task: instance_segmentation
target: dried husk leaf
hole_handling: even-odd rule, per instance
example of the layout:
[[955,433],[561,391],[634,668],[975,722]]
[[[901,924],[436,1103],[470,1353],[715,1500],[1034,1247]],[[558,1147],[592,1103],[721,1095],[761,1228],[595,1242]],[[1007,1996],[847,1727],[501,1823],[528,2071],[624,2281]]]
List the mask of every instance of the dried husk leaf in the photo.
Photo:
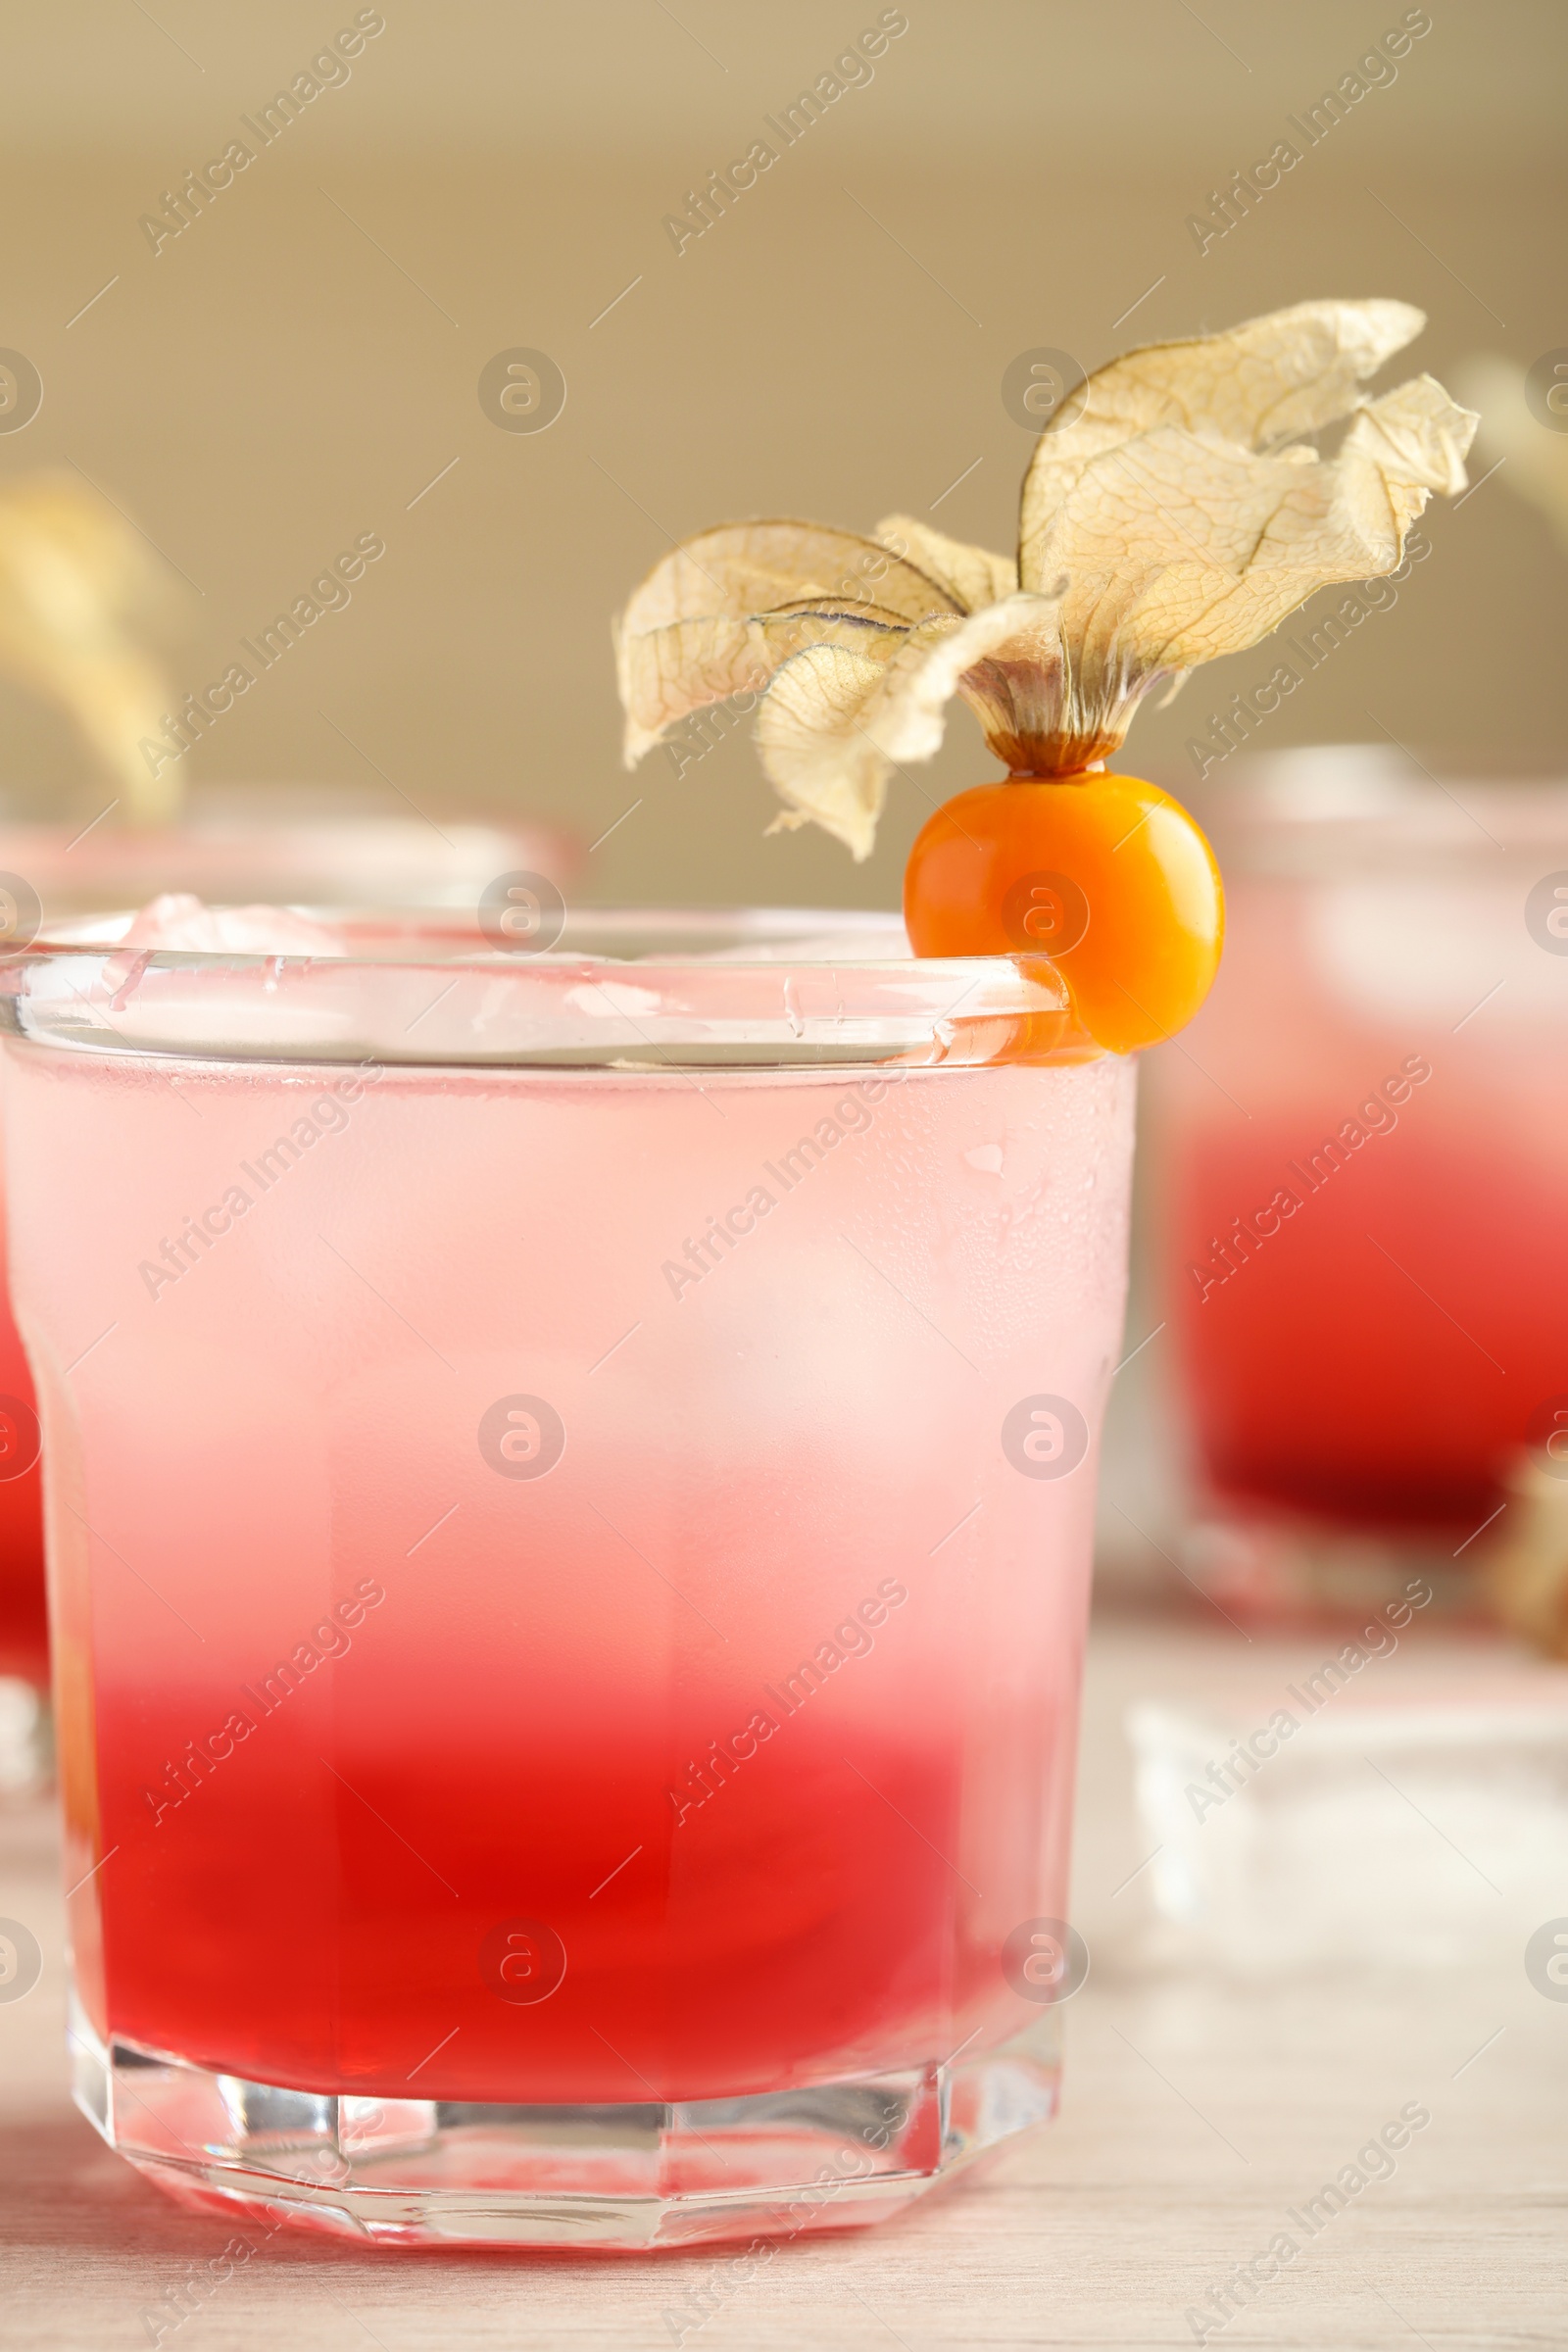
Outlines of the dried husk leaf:
[[[1424,375],[1370,403],[1360,383],[1425,323],[1419,311],[1397,302],[1305,304],[1212,337],[1130,353],[1087,380],[1079,413],[1070,406],[1043,436],[1023,485],[1019,569],[1025,584],[1065,571],[1070,583],[1061,617],[1069,680],[1061,734],[1075,751],[1086,738],[1115,750],[1143,694],[1203,662],[1256,643],[1323,584],[1378,576],[1398,566],[1408,526],[1434,493],[1459,490],[1476,419]],[[1334,459],[1290,437],[1332,424],[1358,410]],[[1038,772],[1061,772],[1055,745],[1045,745]]]
[[811,598],[849,608],[868,600],[910,620],[922,618],[935,607],[954,604],[927,576],[878,541],[830,526],[786,517],[716,525],[684,541],[655,566],[627,604],[620,625],[623,635],[634,639],[674,621],[704,613],[742,617]]
[[1308,303],[1256,318],[1223,333],[1137,348],[1096,371],[1041,437],[1024,480],[1020,509],[1020,569],[1026,579],[1038,568],[1035,550],[1082,471],[1092,460],[1162,426],[1175,426],[1245,450],[1265,451],[1334,423],[1356,407],[1363,383],[1425,326],[1424,315],[1412,306],[1393,301]]
[[[990,747],[1014,775],[1071,774],[1118,748],[1141,698],[1161,683],[1174,693],[1193,665],[1257,642],[1320,586],[1396,569],[1409,525],[1434,493],[1459,490],[1475,419],[1426,375],[1371,401],[1364,381],[1425,323],[1419,311],[1396,301],[1306,303],[1220,334],[1134,351],[1097,372],[1042,436],[1024,481],[1017,564],[898,514],[883,519],[876,542],[815,524],[779,520],[719,526],[675,549],[634,594],[615,634],[630,764],[691,710],[745,690],[765,692],[757,733],[764,768],[787,806],[781,824],[816,821],[862,858],[871,847],[892,765],[932,756],[955,693],[975,709]],[[1299,437],[1352,416],[1336,456],[1325,460]]]
[[155,780],[139,748],[144,737],[161,737],[170,695],[163,671],[142,641],[141,628],[166,600],[165,585],[136,534],[98,499],[68,477],[37,476],[14,481],[0,491],[0,666],[19,683],[66,708],[118,784],[122,815],[135,821],[156,821],[175,814],[181,786],[172,772]]
[[1434,491],[1462,487],[1465,476],[1455,451],[1468,418],[1429,377],[1421,377],[1361,411],[1333,461],[1315,462],[1310,452],[1259,458],[1169,426],[1157,427],[1127,448],[1109,451],[1086,468],[1042,543],[1041,556],[1070,575],[1062,627],[1075,652],[1076,685],[1086,701],[1098,694],[1112,721],[1120,705],[1165,675],[1259,641],[1321,584],[1379,575],[1398,565],[1408,526]]
[[[614,630],[619,694],[626,713],[624,756],[630,767],[692,711],[736,695],[762,692],[782,662],[812,645],[863,646],[872,656],[883,637],[900,638],[914,621],[962,610],[945,588],[887,547],[850,532],[786,519],[720,525],[684,542],[655,567],[631,598]],[[844,824],[858,831],[858,787],[846,776]]]
[[929,758],[942,741],[948,704],[956,691],[965,696],[985,725],[1004,699],[994,681],[1010,667],[1031,670],[1048,660],[1059,634],[1056,600],[1022,593],[964,617],[942,614],[906,631],[885,630],[869,644],[813,644],[781,664],[760,713],[756,735],[764,770],[789,807],[783,828],[810,818],[846,844],[858,861],[870,854],[892,768]]
[[884,659],[840,645],[813,645],[789,658],[780,667],[759,715],[757,739],[763,766],[786,803],[786,810],[774,823],[780,831],[813,820],[862,860],[870,852],[885,797],[890,762],[856,720],[881,682],[886,660],[903,640],[890,634],[881,642]]
[[951,539],[908,515],[895,513],[877,524],[876,539],[901,554],[946,590],[960,610],[969,613],[1017,592],[1019,581],[1015,560]]

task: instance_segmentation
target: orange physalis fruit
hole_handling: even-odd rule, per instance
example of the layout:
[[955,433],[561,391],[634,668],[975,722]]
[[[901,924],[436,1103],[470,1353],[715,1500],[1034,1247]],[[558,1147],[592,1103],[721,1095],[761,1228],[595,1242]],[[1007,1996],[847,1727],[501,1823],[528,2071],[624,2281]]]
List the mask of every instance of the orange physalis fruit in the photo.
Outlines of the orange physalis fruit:
[[1224,924],[1219,873],[1204,836],[1181,805],[1150,783],[1119,774],[1082,772],[1072,777],[1011,779],[968,790],[938,808],[917,837],[905,871],[904,911],[911,946],[917,956],[1046,955],[1059,968],[1071,994],[1081,1028],[1105,1050],[1125,1053],[1159,1041],[1184,1025],[1202,1003],[1217,968]]

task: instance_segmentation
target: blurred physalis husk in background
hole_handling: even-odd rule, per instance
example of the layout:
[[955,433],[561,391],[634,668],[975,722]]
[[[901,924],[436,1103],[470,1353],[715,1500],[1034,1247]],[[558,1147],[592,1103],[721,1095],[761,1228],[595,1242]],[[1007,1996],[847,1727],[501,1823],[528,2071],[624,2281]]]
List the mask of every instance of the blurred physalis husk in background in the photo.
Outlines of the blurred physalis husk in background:
[[1546,516],[1563,550],[1568,553],[1568,363],[1552,366],[1549,380],[1542,380],[1543,361],[1529,371],[1517,361],[1493,354],[1476,354],[1458,371],[1462,392],[1481,412],[1480,450],[1489,469],[1499,471],[1501,482]]
[[37,472],[0,484],[0,671],[65,709],[80,728],[118,790],[118,819],[138,824],[162,823],[177,815],[183,789],[173,766],[155,778],[140,747],[144,737],[162,737],[171,691],[146,638],[171,602],[168,578],[137,532],[107,501],[67,475]]
[[1568,1659],[1568,1462],[1557,1471],[1543,1466],[1536,1454],[1520,1454],[1507,1481],[1508,1496],[1503,1524],[1487,1556],[1487,1586],[1493,1609],[1500,1622],[1546,1655]]

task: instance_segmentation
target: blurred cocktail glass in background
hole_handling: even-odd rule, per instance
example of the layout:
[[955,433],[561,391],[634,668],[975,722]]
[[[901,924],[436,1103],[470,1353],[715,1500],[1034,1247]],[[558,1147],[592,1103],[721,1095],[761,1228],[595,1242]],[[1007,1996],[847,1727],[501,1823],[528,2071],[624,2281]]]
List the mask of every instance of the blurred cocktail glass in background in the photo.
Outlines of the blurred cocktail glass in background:
[[1166,1383],[1190,1475],[1182,1565],[1232,1612],[1368,1606],[1400,1590],[1416,1568],[1444,1600],[1473,1604],[1520,1465],[1568,1476],[1568,1333],[1560,1307],[1568,1289],[1568,786],[1435,773],[1396,751],[1340,747],[1258,760],[1197,802],[1228,878],[1226,960],[1207,1006],[1148,1071],[1145,1195],[1158,1314],[1168,1319]]

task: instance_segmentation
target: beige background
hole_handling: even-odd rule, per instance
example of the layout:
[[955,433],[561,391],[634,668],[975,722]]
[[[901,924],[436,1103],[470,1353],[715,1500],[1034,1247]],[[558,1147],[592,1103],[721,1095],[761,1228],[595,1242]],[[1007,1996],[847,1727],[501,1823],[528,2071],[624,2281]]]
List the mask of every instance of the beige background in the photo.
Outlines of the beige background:
[[[1003,411],[1000,378],[1019,350],[1050,344],[1093,366],[1133,341],[1216,325],[1314,293],[1401,294],[1432,315],[1410,363],[1442,373],[1482,348],[1531,360],[1568,339],[1559,248],[1566,14],[1549,0],[1433,5],[1433,30],[1243,225],[1200,257],[1184,220],[1236,167],[1252,161],[1403,12],[1396,3],[1122,0],[1093,8],[1012,0],[908,0],[909,30],[712,231],[677,257],[660,223],[712,166],[725,164],[879,12],[855,0],[765,6],[628,0],[553,7],[469,0],[387,0],[385,32],[197,222],[154,257],[137,221],[356,15],[348,0],[236,9],[209,0],[80,0],[69,10],[9,11],[0,143],[7,260],[0,341],[30,356],[47,386],[36,421],[0,444],[0,479],[42,463],[76,465],[131,513],[178,569],[171,669],[180,690],[204,684],[359,531],[380,530],[388,554],[189,759],[196,779],[352,782],[393,807],[505,806],[567,819],[591,842],[642,798],[588,862],[583,897],[891,904],[925,800],[900,783],[875,859],[860,869],[814,831],[763,842],[772,802],[744,740],[715,751],[677,785],[659,757],[632,782],[620,770],[608,617],[671,536],[733,514],[793,511],[865,528],[903,505],[961,536],[1007,544],[1028,437]],[[1276,741],[1395,736],[1479,765],[1500,753],[1554,766],[1566,709],[1560,622],[1567,561],[1502,473],[1429,523],[1434,552],[1404,591],[1281,710]],[[0,788],[92,814],[106,797],[64,721],[8,690],[0,694]],[[543,435],[505,434],[481,414],[475,384],[492,354],[517,344],[549,351],[568,378],[566,410]],[[1168,712],[1141,717],[1127,762],[1178,779],[1186,741],[1219,694],[1254,681],[1257,654],[1220,664]],[[928,785],[939,795],[993,771],[962,710]]]

